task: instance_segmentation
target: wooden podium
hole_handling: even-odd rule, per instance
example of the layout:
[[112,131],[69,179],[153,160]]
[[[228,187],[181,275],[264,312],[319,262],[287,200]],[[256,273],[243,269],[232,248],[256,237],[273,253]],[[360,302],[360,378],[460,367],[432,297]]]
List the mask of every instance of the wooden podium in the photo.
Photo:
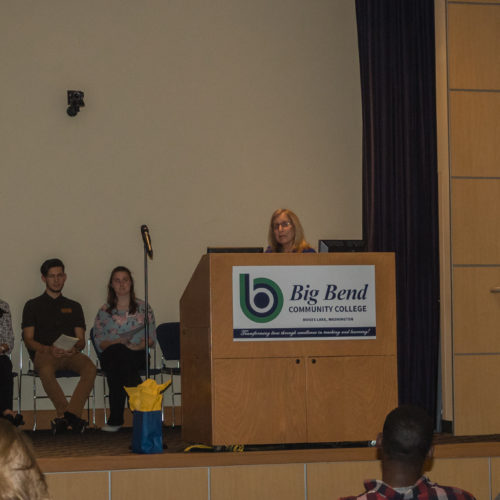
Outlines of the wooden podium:
[[[209,254],[202,257],[181,299],[180,305],[182,396],[182,436],[185,441],[212,445],[338,442],[372,440],[381,431],[386,414],[397,405],[397,369],[395,279],[395,259],[392,253],[325,253],[321,254]],[[340,265],[374,265],[376,293],[376,339],[348,340],[310,340],[265,342],[259,341],[234,342],[233,336],[232,293],[232,266],[291,266]]]

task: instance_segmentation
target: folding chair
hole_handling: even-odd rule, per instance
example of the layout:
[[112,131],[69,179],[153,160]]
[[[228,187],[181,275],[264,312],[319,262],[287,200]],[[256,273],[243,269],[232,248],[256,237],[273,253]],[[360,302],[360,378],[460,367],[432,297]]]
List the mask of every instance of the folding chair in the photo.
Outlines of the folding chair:
[[15,402],[17,399],[17,412],[21,414],[21,378],[18,373],[13,371],[12,374],[15,379],[17,379],[17,394],[13,399]]
[[[17,380],[17,393],[18,394],[13,397],[13,401],[17,401],[17,412],[20,413],[21,411],[21,389],[20,378],[18,372],[12,370],[12,374],[13,378]],[[12,354],[10,353],[6,355],[12,360]]]
[[162,352],[162,372],[170,376],[171,386],[170,385],[171,397],[172,427],[175,427],[175,396],[181,396],[181,391],[175,392],[173,380],[174,375],[181,376],[180,363],[180,322],[161,323],[156,329],[157,340]]
[[[97,357],[96,364],[97,372],[97,376],[102,378],[103,384],[103,399],[104,419],[105,425],[107,422],[107,407],[106,400],[109,400],[109,393],[106,389],[107,386],[106,381],[106,375],[105,371],[101,368],[101,352],[97,348],[95,340],[94,331],[92,327],[89,334],[89,339],[92,344],[95,353]],[[95,416],[96,409],[94,403],[94,420]]]

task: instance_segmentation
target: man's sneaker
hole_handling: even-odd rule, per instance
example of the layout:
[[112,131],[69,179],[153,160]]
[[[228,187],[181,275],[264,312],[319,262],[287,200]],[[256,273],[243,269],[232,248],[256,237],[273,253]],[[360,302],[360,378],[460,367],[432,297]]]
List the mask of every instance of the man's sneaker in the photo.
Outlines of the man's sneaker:
[[101,429],[102,431],[112,433],[116,432],[120,430],[122,426],[120,425],[113,425],[105,424]]
[[78,417],[74,414],[70,412],[65,412],[64,415],[66,421],[71,428],[74,433],[83,434],[88,424],[88,422]]
[[59,418],[54,418],[51,422],[51,427],[53,435],[64,433],[67,429],[68,427],[68,421],[63,417]]

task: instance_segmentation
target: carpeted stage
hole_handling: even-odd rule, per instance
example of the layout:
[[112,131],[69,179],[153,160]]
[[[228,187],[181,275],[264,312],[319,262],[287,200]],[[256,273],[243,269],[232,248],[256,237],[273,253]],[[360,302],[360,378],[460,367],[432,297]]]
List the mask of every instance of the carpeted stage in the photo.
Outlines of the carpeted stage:
[[[132,437],[132,427],[125,427],[114,433],[103,432],[98,429],[88,428],[84,434],[80,435],[69,432],[53,436],[51,430],[26,431],[33,444],[37,459],[46,458],[51,458],[101,456],[118,456],[132,454],[130,448]],[[163,427],[164,453],[182,453],[187,445],[181,441],[181,428]]]

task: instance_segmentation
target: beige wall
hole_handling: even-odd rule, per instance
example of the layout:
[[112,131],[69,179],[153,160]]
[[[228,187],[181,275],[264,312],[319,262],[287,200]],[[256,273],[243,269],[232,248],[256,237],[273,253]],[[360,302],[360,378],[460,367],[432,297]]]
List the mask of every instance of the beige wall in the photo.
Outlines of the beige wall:
[[[2,119],[0,123],[2,250],[0,297],[10,302],[17,337],[25,300],[42,292],[38,268],[44,259],[59,255],[67,265],[66,295],[82,302],[89,327],[105,296],[105,286],[111,268],[121,263],[134,270],[139,296],[143,295],[143,260],[140,224],[149,224],[156,258],[150,264],[150,299],[159,322],[177,320],[180,296],[206,245],[264,246],[269,216],[276,207],[290,207],[300,215],[311,243],[316,247],[318,238],[356,238],[361,236],[361,111],[354,3],[350,0],[271,0],[225,0],[120,1],[30,0],[2,3],[0,19]],[[74,119],[66,116],[66,89],[84,90],[86,105]]]

